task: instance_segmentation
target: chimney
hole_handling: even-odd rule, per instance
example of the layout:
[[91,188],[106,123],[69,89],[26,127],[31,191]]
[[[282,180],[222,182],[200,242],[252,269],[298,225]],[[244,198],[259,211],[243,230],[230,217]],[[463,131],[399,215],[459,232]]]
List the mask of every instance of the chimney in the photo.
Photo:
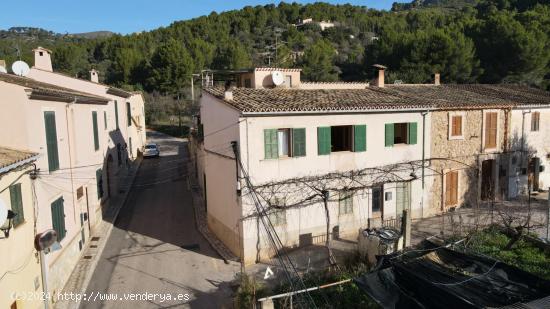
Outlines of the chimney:
[[439,86],[440,84],[440,73],[435,73],[434,76],[434,85]]
[[230,101],[234,100],[233,99],[233,91],[231,90],[226,90],[224,93],[224,99]]
[[99,77],[98,73],[99,73],[97,70],[93,69],[90,72],[90,80],[95,83],[99,83]]
[[35,49],[33,49],[34,55],[34,67],[41,70],[52,72],[54,70],[52,69],[51,54],[52,52],[49,50],[39,46]]
[[387,69],[388,68],[384,66],[379,64],[376,64],[372,66],[378,70],[378,74],[376,78],[374,79],[373,86],[383,88],[385,84],[384,77],[385,79],[385,69]]
[[232,101],[233,99],[233,90],[236,88],[234,82],[231,80],[227,80],[225,84],[225,88],[224,97],[225,100]]

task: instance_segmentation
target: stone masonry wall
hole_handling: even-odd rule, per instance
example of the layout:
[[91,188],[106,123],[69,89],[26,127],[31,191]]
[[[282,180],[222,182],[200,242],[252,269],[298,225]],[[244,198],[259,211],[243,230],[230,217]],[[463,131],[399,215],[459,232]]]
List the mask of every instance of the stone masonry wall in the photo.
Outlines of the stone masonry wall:
[[[432,143],[431,147],[432,155],[431,165],[427,171],[428,181],[432,184],[430,194],[429,214],[436,214],[441,211],[445,182],[443,175],[449,171],[458,171],[459,175],[458,186],[458,207],[467,206],[473,206],[477,203],[479,192],[478,172],[484,159],[494,157],[483,149],[484,114],[483,110],[459,111],[463,115],[463,139],[449,139],[449,114],[455,112],[443,111],[432,112]],[[504,144],[505,114],[504,110],[498,110],[498,140],[496,152],[501,152]]]

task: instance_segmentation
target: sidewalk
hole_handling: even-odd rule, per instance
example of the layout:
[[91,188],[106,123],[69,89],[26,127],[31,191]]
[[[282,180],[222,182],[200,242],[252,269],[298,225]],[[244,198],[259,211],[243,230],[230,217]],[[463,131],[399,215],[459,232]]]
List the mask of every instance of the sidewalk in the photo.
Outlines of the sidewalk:
[[[87,245],[83,250],[80,259],[71,274],[63,289],[60,293],[73,293],[84,294],[90,281],[97,264],[112,230],[117,217],[120,210],[124,205],[142,161],[142,158],[137,158],[131,165],[124,176],[121,177],[117,195],[111,197],[108,201],[108,208],[101,221],[91,235]],[[77,309],[81,302],[65,301],[59,301],[53,304],[54,308],[59,309]]]

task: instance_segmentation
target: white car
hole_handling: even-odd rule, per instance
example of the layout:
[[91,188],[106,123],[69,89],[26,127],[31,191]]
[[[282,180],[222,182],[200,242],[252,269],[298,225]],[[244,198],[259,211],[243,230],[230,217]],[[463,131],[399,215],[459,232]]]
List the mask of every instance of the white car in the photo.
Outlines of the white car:
[[145,145],[144,150],[143,157],[159,157],[160,153],[159,147],[154,143],[150,143]]

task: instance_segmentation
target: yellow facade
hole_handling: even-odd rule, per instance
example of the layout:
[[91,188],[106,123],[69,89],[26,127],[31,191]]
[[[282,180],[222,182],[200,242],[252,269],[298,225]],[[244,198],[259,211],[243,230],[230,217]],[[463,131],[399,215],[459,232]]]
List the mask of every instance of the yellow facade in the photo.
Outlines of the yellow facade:
[[[32,166],[16,169],[0,175],[0,199],[12,209],[9,186],[18,182],[21,186],[21,192],[24,221],[16,227],[11,229],[8,238],[4,238],[4,233],[0,232],[0,308],[19,308],[31,309],[44,307],[42,281],[39,254],[34,248],[35,224],[35,218],[32,182],[28,173],[32,169]],[[17,306],[12,307],[15,301]]]

